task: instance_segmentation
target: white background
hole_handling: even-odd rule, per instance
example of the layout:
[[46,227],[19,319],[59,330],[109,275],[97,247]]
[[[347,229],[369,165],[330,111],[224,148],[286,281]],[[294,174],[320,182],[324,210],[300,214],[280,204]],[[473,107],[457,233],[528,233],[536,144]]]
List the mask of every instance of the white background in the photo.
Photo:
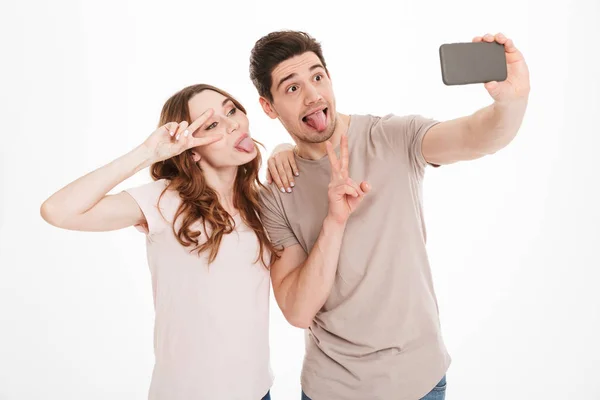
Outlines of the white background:
[[[143,1],[3,1],[0,9],[2,46],[0,112],[2,116],[0,234],[0,399],[21,399],[145,399],[153,363],[152,342],[153,317],[150,278],[145,259],[144,237],[133,228],[111,233],[84,233],[61,231],[46,224],[38,214],[42,201],[61,186],[129,151],[154,130],[163,102],[174,92],[190,84],[203,82],[219,86],[235,95],[248,108],[252,135],[267,145],[266,157],[277,143],[290,141],[280,124],[263,115],[248,75],[248,55],[256,39],[270,31],[285,28],[306,30],[322,42],[336,92],[340,113],[417,113],[440,120],[466,115],[491,102],[482,85],[447,87],[441,81],[438,48],[441,43],[467,41],[486,32],[505,32],[523,52],[531,70],[532,91],[527,115],[518,137],[507,149],[484,159],[428,170],[424,193],[430,254],[446,343],[454,360],[448,374],[447,399],[600,399],[600,272],[600,230],[598,161],[600,98],[598,48],[600,6],[597,0],[535,5],[534,1],[393,1],[346,2],[343,7],[324,2],[192,1],[153,2]],[[272,300],[272,364],[277,379],[271,393],[275,400],[300,399],[299,377],[303,353],[303,332],[287,324]],[[150,181],[146,170],[115,189]]]

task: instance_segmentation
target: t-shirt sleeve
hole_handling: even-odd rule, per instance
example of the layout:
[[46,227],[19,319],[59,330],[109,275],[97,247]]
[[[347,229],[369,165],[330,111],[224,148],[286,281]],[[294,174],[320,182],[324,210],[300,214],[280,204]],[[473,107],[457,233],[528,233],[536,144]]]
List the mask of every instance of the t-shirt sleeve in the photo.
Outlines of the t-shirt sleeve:
[[422,152],[422,143],[425,135],[429,129],[441,121],[414,114],[412,115],[399,116],[390,114],[381,119],[381,125],[384,137],[393,150],[400,155],[407,156],[412,167],[418,172],[422,172],[428,164],[434,167],[439,167],[439,165],[427,163]]
[[[150,236],[158,233],[164,230],[168,226],[168,222],[165,218],[163,203],[164,205],[166,194],[161,200],[161,195],[167,186],[166,180],[159,180],[138,186],[125,189],[124,191],[130,195],[138,205],[145,217],[146,223],[134,226],[140,231]],[[159,208],[159,198],[161,207]]]
[[286,248],[299,243],[294,233],[284,212],[280,197],[271,190],[268,186],[267,188],[261,188],[260,193],[261,220],[269,237],[275,248],[282,250]]

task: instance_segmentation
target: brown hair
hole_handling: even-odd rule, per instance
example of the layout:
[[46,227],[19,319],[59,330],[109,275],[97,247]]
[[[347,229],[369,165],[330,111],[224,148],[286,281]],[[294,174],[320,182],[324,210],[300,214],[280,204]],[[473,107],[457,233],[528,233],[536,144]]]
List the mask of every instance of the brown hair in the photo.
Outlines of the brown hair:
[[[180,244],[186,247],[193,245],[198,254],[209,250],[209,264],[215,260],[223,235],[233,232],[235,225],[233,218],[220,204],[217,192],[207,184],[199,164],[193,161],[191,148],[176,156],[154,164],[150,166],[151,175],[154,180],[166,179],[170,181],[162,195],[169,189],[177,190],[182,201],[175,215],[174,221],[182,217],[180,229],[177,233],[173,222],[172,230]],[[239,210],[241,218],[255,233],[259,242],[259,253],[256,261],[261,260],[264,266],[268,268],[269,262],[265,260],[263,251],[265,247],[275,255],[275,250],[260,221],[259,187],[263,186],[258,177],[261,161],[260,151],[252,161],[238,167],[234,185],[234,206]],[[188,103],[193,96],[205,90],[212,90],[230,99],[238,109],[246,114],[245,108],[228,93],[210,85],[198,84],[184,88],[166,101],[161,112],[159,126],[172,122],[191,121]],[[197,221],[201,221],[207,236],[203,244],[199,245],[198,237],[202,235],[200,231],[194,231],[189,227]]]
[[284,30],[270,33],[257,41],[251,52],[250,61],[250,77],[260,96],[264,97],[273,103],[273,97],[271,92],[272,80],[272,71],[282,62],[295,56],[301,55],[307,52],[314,52],[320,60],[324,68],[328,70],[322,52],[321,45],[316,40],[306,33],[298,31]]

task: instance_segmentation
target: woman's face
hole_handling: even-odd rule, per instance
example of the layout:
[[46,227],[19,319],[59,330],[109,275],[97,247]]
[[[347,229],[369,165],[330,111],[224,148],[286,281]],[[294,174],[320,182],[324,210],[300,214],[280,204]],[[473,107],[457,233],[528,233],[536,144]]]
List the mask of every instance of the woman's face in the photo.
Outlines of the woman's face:
[[191,119],[190,124],[204,113],[207,109],[211,108],[215,111],[212,116],[201,128],[194,132],[193,136],[200,137],[211,135],[223,135],[222,139],[209,145],[197,147],[193,150],[195,162],[201,159],[203,163],[207,163],[214,168],[223,168],[243,165],[253,160],[258,155],[258,150],[249,133],[249,122],[247,116],[228,98],[219,93],[212,90],[205,90],[191,97],[188,103]]

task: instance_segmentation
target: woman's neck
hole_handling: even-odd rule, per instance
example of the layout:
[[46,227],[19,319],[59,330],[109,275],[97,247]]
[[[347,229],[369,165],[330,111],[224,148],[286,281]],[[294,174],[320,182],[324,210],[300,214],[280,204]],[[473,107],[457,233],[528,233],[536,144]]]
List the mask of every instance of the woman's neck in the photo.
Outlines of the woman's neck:
[[207,165],[203,165],[202,167],[207,185],[217,192],[222,207],[232,216],[237,214],[237,210],[234,206],[234,185],[238,167],[230,167],[217,169]]

